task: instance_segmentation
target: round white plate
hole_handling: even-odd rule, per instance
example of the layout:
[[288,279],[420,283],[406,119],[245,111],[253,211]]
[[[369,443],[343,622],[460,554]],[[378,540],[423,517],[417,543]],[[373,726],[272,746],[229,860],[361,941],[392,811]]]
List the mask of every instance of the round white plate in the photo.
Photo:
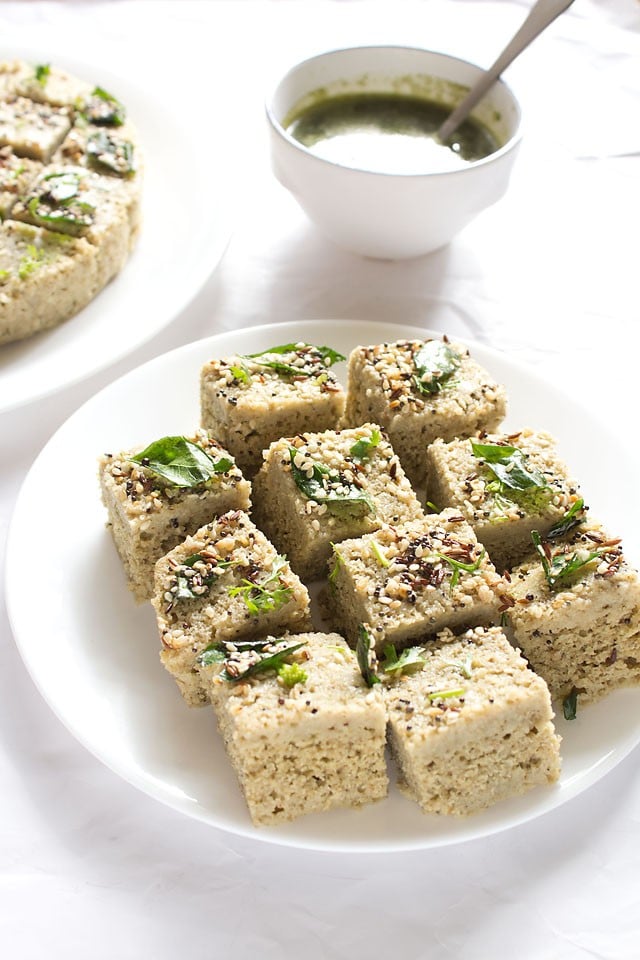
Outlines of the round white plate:
[[231,234],[230,201],[221,150],[206,151],[197,139],[198,123],[191,123],[153,77],[147,90],[97,64],[32,49],[6,48],[4,42],[0,50],[0,60],[24,59],[32,63],[48,62],[101,86],[121,100],[138,131],[145,158],[142,207],[142,228],[135,248],[121,273],[81,312],[59,326],[26,340],[0,347],[0,413],[55,392],[93,374],[122,358],[163,329],[193,298],[222,258]]
[[[438,846],[490,834],[545,813],[584,790],[618,763],[640,739],[640,690],[621,691],[579,713],[576,721],[557,720],[562,736],[563,772],[559,784],[541,788],[468,819],[426,816],[392,786],[388,799],[364,808],[311,815],[284,827],[253,828],[209,709],[188,709],[158,659],[159,643],[151,605],[136,607],[128,592],[99,498],[95,457],[145,443],[159,436],[189,432],[199,423],[199,367],[211,357],[264,349],[271,345],[299,339],[332,346],[346,355],[355,345],[423,335],[428,331],[386,324],[330,320],[271,325],[226,333],[184,346],[133,371],[92,398],[67,421],[42,451],[24,482],[12,520],[7,551],[7,605],[20,652],[41,693],[68,729],[105,764],[149,795],[189,815],[229,831],[281,844],[326,850],[385,851]],[[472,343],[472,354],[506,385],[510,399],[509,428],[532,426],[552,430],[559,439],[560,451],[579,478],[593,513],[624,534],[628,553],[635,561],[640,540],[636,491],[637,466],[578,405],[505,356]],[[615,497],[611,496],[606,464],[616,463]],[[33,602],[33,580],[28,573],[37,559],[37,603]]]

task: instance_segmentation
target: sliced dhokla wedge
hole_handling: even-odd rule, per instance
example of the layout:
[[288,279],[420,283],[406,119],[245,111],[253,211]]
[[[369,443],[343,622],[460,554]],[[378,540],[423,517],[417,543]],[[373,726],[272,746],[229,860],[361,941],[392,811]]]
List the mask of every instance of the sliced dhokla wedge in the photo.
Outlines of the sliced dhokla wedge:
[[636,571],[625,558],[620,541],[610,536],[599,522],[586,518],[579,501],[576,509],[544,538],[534,533],[535,552],[511,572],[510,592],[515,604],[507,611],[514,639],[536,672],[546,680],[553,698],[564,699],[565,714],[574,717],[577,703],[584,704],[599,700],[616,688],[640,683],[640,582]]
[[418,650],[410,647],[411,663],[391,659],[389,671],[382,668],[384,695],[388,716],[391,749],[399,768],[400,786],[427,813],[462,816],[479,812],[495,803],[558,780],[560,769],[559,740],[554,728],[551,699],[545,682],[528,668],[526,661],[510,644],[499,627],[478,627],[457,637],[447,630]]
[[127,185],[117,178],[101,176],[85,168],[53,164],[45,167],[27,194],[13,207],[12,216],[16,219],[77,237],[84,237],[98,249],[99,283],[103,286],[118,273],[126,261],[136,236],[138,223],[138,193],[127,190]]
[[27,98],[12,95],[0,101],[0,146],[10,146],[16,154],[46,163],[61,143],[71,127],[72,119],[68,110],[64,107],[57,107],[44,103],[37,103]]
[[201,676],[205,679],[225,745],[237,775],[253,821],[257,825],[283,823],[306,814],[341,807],[358,807],[386,796],[388,784],[385,760],[386,718],[381,689],[370,690],[361,677],[355,657],[341,636],[335,634],[301,633],[248,644],[218,643],[202,654]]
[[95,247],[82,238],[75,238],[14,221],[5,221],[0,232],[0,344],[19,340],[57,325],[64,318],[74,315],[92,299],[99,288],[97,251]]
[[309,598],[307,590],[285,560],[243,511],[231,511],[205,525],[159,561],[156,566],[154,604],[163,648],[160,659],[176,680],[183,696],[189,705],[199,705],[208,701],[208,689],[199,672],[199,654],[212,643],[223,641],[257,640],[268,635],[303,632],[311,629]]
[[427,453],[427,497],[437,508],[452,507],[460,511],[473,528],[479,541],[485,546],[499,571],[507,569],[525,557],[531,546],[531,531],[535,529],[543,535],[556,524],[579,498],[578,484],[571,478],[567,467],[558,455],[554,438],[548,432],[526,429],[517,433],[485,435],[476,438],[433,442]]
[[248,510],[250,505],[250,484],[244,478],[227,451],[203,430],[192,435],[163,437],[142,448],[116,454],[105,454],[100,459],[99,470],[102,498],[108,512],[108,521],[132,591],[138,603],[153,595],[155,562],[216,516],[232,510]]
[[60,107],[74,108],[90,96],[92,87],[86,82],[49,63],[31,63],[24,61],[14,61],[7,71],[13,92],[17,95],[39,103]]
[[258,524],[289,559],[294,570],[305,580],[325,577],[332,544],[376,530],[384,523],[395,524],[424,515],[420,505],[387,438],[376,424],[364,424],[356,429],[318,433],[305,433],[273,442],[265,454],[264,465],[254,479],[254,515]]
[[446,510],[441,513],[399,525],[385,525],[380,530],[357,539],[350,539],[333,545],[333,557],[327,597],[330,616],[334,625],[355,646],[359,637],[361,624],[366,622],[378,653],[389,643],[402,648],[422,637],[434,634],[446,627],[458,629],[474,625],[486,625],[499,621],[504,603],[505,582],[497,574],[485,550],[478,542],[472,529],[455,510]]
[[496,429],[506,415],[506,392],[489,373],[472,359],[466,347],[444,339],[406,340],[356,348],[349,356],[347,397],[344,420],[346,426],[355,426],[368,421],[379,423],[386,431],[411,482],[419,487],[424,482],[426,449],[437,438],[469,437],[479,431]]
[[213,432],[229,449],[250,477],[262,466],[264,452],[274,440],[306,431],[317,431],[335,428],[344,410],[344,393],[331,368],[334,363],[346,359],[333,349],[299,342],[273,347],[260,353],[209,361],[203,368],[201,375],[201,421],[203,426]]
[[0,147],[0,222],[8,218],[12,208],[21,195],[25,193],[42,168],[42,164],[27,158],[19,157],[10,146]]

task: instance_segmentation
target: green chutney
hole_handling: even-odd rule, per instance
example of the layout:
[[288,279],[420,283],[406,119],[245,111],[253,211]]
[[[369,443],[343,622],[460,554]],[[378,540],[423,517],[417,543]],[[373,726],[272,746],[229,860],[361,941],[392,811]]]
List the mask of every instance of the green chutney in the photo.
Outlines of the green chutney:
[[447,144],[442,144],[433,137],[451,111],[449,107],[419,96],[407,94],[363,92],[332,96],[317,101],[289,115],[285,122],[287,133],[318,156],[342,165],[375,172],[405,174],[430,173],[462,168],[469,163],[484,158],[499,149],[500,143],[485,126],[474,119],[468,119],[461,124]]

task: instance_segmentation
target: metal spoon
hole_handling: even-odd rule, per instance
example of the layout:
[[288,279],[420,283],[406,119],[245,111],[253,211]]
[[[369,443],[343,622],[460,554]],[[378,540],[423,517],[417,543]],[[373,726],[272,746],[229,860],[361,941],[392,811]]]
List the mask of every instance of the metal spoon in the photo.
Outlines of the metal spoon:
[[554,20],[572,4],[573,0],[537,0],[521,27],[494,63],[471,88],[466,96],[439,128],[434,137],[442,143],[446,143],[454,132],[502,73],[525,48]]

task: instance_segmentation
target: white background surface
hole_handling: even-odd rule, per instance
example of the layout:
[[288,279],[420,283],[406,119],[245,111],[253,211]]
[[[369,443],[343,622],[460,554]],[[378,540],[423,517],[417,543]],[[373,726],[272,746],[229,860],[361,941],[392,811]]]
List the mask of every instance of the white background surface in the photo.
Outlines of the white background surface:
[[[410,263],[378,263],[340,252],[321,239],[269,173],[261,103],[268,84],[298,57],[350,42],[409,42],[446,50],[487,65],[523,18],[530,3],[441,0],[372,4],[365,2],[120,2],[0,3],[1,38],[29,39],[55,52],[78,45],[153,90],[154,77],[170,72],[185,89],[195,121],[220,123],[219,149],[233,154],[229,190],[236,204],[235,233],[222,265],[190,307],[165,332],[117,365],[46,402],[0,417],[0,532],[3,540],[20,483],[42,444],[78,405],[121,372],[188,340],[257,323],[323,316],[382,319],[428,326],[434,303],[448,312],[447,333],[483,340],[563,385],[637,453],[638,231],[640,212],[640,6],[637,0],[579,0],[508,72],[507,78],[523,101],[529,127],[508,195],[441,253]],[[640,778],[638,749],[600,783],[561,809],[504,834],[441,850],[382,856],[329,855],[288,850],[229,836],[154,803],[109,772],[74,741],[41,700],[19,659],[3,609],[0,620],[0,952],[9,958],[99,958],[288,958],[463,958],[637,958],[640,953]],[[40,544],[33,596],[49,562],[55,562],[55,544]],[[631,503],[628,517],[637,535],[638,505]],[[617,464],[611,463],[611,488],[615,497]]]

